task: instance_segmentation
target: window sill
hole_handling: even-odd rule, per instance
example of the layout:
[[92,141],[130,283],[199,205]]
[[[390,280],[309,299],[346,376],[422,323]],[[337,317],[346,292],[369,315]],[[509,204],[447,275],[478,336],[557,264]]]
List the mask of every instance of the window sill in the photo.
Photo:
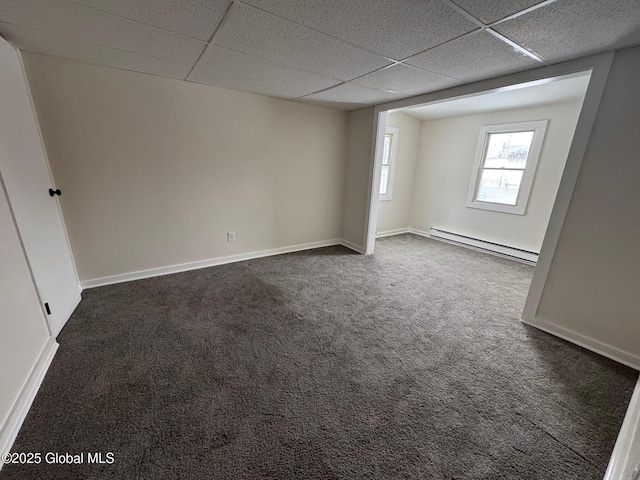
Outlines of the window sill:
[[516,206],[493,203],[485,202],[468,202],[464,205],[469,208],[473,208],[486,210],[517,215],[525,215],[526,206]]

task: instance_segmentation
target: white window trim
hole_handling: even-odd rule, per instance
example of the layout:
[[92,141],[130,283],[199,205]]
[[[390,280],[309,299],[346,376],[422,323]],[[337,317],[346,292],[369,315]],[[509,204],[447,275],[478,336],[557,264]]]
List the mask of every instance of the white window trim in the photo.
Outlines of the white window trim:
[[[548,120],[535,121],[483,126],[480,130],[474,161],[473,169],[466,202],[467,207],[520,215],[525,214],[545,134]],[[515,205],[508,205],[475,200],[483,164],[489,134],[528,131],[534,131],[525,169]]]
[[[397,155],[397,151],[399,140],[399,127],[387,126],[386,128],[385,135],[391,134],[392,136],[390,153],[389,154],[389,185],[387,194],[379,194],[379,201],[391,201],[392,199]],[[378,184],[378,192],[380,186]]]

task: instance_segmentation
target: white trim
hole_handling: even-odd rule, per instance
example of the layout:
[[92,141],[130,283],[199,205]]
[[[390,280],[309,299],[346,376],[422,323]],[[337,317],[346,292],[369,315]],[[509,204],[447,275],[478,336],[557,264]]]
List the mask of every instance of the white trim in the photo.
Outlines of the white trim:
[[[14,442],[39,389],[57,350],[58,344],[53,337],[49,337],[27,380],[13,406],[4,424],[0,430],[0,453],[9,452]],[[0,470],[3,465],[2,459],[0,457]]]
[[398,235],[407,233],[411,232],[409,228],[401,228],[403,229],[398,229],[381,232],[376,233],[376,238],[381,238],[385,237]]
[[464,247],[493,254],[502,257],[522,262],[531,265],[535,265],[538,257],[537,253],[516,248],[505,245],[498,244],[467,236],[432,228],[430,231],[430,238],[458,245]]
[[585,60],[593,66],[590,79],[576,127],[550,218],[542,245],[538,262],[532,280],[522,313],[523,318],[531,321],[535,318],[552,262],[559,240],[581,166],[587,147],[603,93],[614,57],[614,52],[608,52]]
[[383,140],[386,129],[387,114],[386,111],[380,111],[375,107],[373,117],[373,134],[371,150],[371,159],[369,173],[369,180],[365,218],[366,229],[363,240],[365,254],[374,254],[376,229],[379,203],[378,199],[383,149]]
[[612,453],[605,475],[604,480],[637,479],[640,471],[640,377],[637,382],[626,414]]
[[410,233],[424,237],[429,238],[431,238],[430,234],[428,232],[417,229],[411,228],[409,228],[409,233]]
[[344,245],[343,240],[333,239],[285,247],[214,258],[205,260],[149,269],[93,279],[81,281],[81,287],[85,289],[142,279],[166,275],[237,262],[265,257],[342,244]]
[[395,174],[400,129],[398,127],[390,126],[386,126],[385,133],[385,137],[391,134],[391,142],[389,156],[389,167],[388,190],[386,194],[379,194],[379,201],[391,201],[393,197],[393,189]]
[[[548,120],[532,121],[482,126],[479,133],[472,173],[465,206],[468,207],[518,215],[524,215],[526,210],[537,166],[541,151]],[[489,136],[491,134],[502,133],[525,132],[534,131],[523,171],[522,179],[518,191],[515,205],[501,204],[477,200],[481,173],[485,168]]]
[[358,253],[365,254],[365,251],[363,247],[354,243],[344,239],[339,239],[339,244],[345,247]]
[[581,334],[574,331],[540,319],[530,320],[521,317],[521,321],[526,324],[556,336],[594,352],[635,369],[640,371],[640,356],[634,355],[590,337]]

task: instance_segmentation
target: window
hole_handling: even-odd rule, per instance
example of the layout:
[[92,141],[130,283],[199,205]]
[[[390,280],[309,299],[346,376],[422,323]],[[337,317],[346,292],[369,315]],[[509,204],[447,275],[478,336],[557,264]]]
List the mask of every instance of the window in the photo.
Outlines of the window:
[[494,211],[524,215],[526,208],[548,120],[486,126],[481,127],[466,206]]
[[395,127],[387,127],[384,139],[380,183],[379,200],[387,201],[392,199],[392,195],[394,175],[396,160],[396,156],[399,133],[399,129]]

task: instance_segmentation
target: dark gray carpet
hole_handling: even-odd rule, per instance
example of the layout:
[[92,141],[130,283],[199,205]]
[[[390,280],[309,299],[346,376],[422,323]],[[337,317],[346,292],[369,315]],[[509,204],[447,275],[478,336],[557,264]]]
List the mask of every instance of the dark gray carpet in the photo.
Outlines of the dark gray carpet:
[[379,240],[375,257],[365,257],[336,246],[84,291],[81,304],[59,337],[60,348],[14,446],[14,451],[61,452],[115,452],[112,465],[66,465],[6,466],[0,474],[1,479],[206,478],[325,479],[602,479],[637,376],[634,371],[518,322],[533,269],[521,264],[415,236],[405,235]]

